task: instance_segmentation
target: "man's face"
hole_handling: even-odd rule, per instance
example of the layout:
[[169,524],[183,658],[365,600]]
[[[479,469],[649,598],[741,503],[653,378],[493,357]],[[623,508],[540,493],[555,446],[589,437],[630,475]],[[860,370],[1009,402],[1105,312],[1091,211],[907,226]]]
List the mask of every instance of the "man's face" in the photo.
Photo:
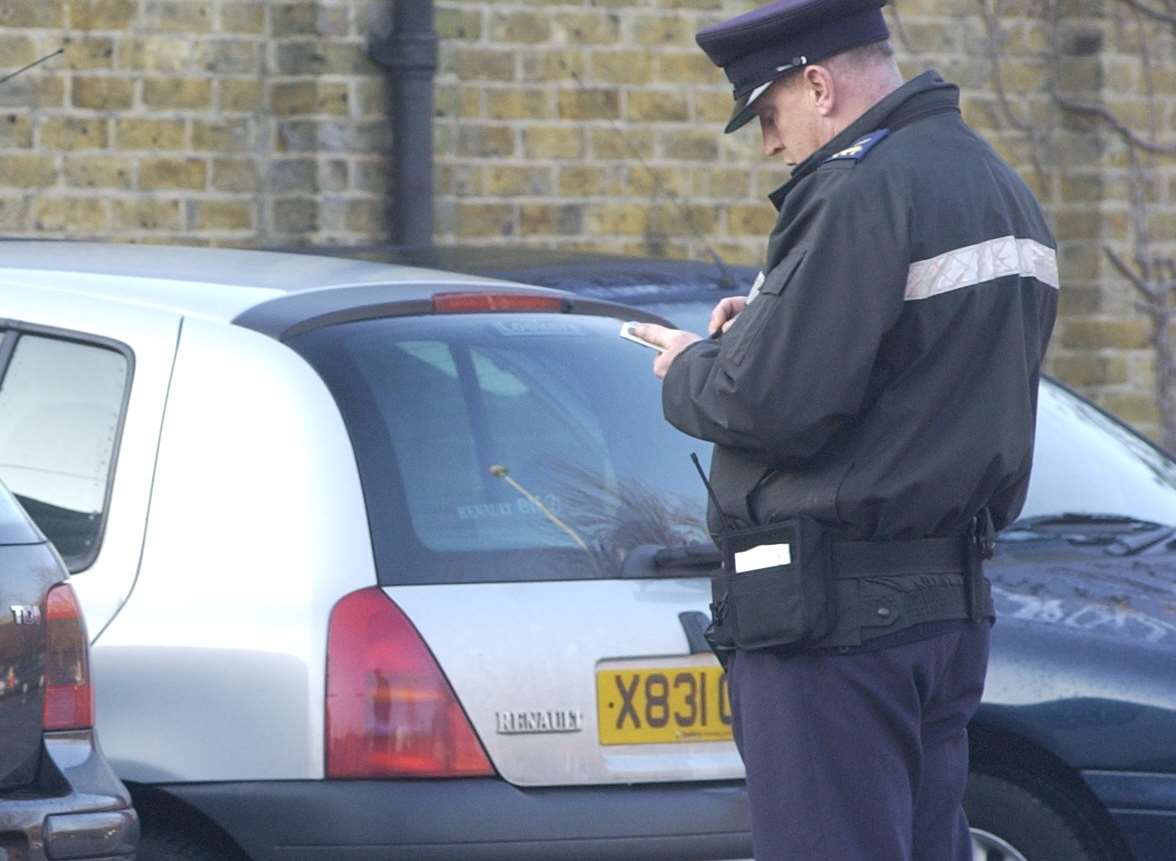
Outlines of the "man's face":
[[763,143],[763,151],[766,156],[781,155],[787,165],[796,166],[823,145],[820,136],[818,123],[820,116],[813,92],[801,75],[793,74],[778,80],[754,102],[752,109],[759,119]]

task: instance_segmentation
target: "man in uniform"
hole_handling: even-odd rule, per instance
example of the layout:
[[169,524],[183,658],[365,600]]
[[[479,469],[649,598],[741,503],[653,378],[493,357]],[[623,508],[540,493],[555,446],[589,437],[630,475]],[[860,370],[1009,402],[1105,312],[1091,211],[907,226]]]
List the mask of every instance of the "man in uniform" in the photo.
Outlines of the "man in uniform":
[[[733,83],[736,104],[727,133],[758,117],[765,151],[794,167],[789,180],[769,197],[780,215],[768,242],[765,271],[747,299],[723,300],[711,315],[711,338],[645,324],[635,334],[664,348],[653,367],[663,384],[663,413],[680,431],[713,443],[710,521],[713,534],[808,517],[829,535],[837,614],[829,630],[791,645],[747,649],[731,643],[724,595],[718,596],[712,642],[732,646],[723,655],[732,684],[735,737],[745,764],[757,861],[966,861],[972,857],[962,801],[968,766],[966,725],[980,703],[993,607],[979,562],[991,554],[992,534],[1016,518],[1025,498],[1032,457],[1039,371],[1055,315],[1058,283],[1055,243],[1037,201],[1019,177],[961,120],[958,89],[930,71],[904,83],[895,64],[879,0],[781,0],[699,32],[697,42]],[[724,571],[728,586],[744,574]]]

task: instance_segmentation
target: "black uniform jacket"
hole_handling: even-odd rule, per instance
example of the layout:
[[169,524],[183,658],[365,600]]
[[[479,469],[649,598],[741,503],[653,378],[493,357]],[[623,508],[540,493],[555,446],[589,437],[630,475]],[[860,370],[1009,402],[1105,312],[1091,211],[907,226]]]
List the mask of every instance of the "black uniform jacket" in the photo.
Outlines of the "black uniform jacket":
[[[1055,242],[1037,202],[1020,177],[961,120],[957,88],[928,71],[890,94],[793,172],[791,180],[771,196],[780,216],[769,242],[763,287],[721,338],[694,343],[674,360],[663,384],[665,418],[687,434],[715,443],[710,477],[723,510],[740,525],[762,524],[797,514],[810,514],[850,540],[906,539],[961,534],[981,507],[989,506],[998,529],[1017,517],[1026,495],[1033,449],[1038,375],[1056,312],[1058,279]],[[710,526],[716,533],[721,524],[711,503]]]

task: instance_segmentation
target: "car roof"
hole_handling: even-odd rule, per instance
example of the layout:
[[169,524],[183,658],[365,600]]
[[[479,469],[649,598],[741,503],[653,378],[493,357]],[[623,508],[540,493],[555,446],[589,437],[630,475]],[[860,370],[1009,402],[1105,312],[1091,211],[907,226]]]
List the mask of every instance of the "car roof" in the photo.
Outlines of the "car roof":
[[[343,257],[220,248],[51,241],[6,241],[0,244],[0,276],[11,282],[35,283],[47,289],[92,296],[129,304],[146,305],[188,315],[230,320],[259,304],[291,294],[336,288],[404,285],[406,299],[429,296],[437,285],[508,286],[504,280],[416,267],[351,259]],[[50,272],[61,276],[49,284],[43,276]]]
[[0,286],[21,284],[36,289],[97,298],[238,324],[282,340],[308,328],[376,316],[429,313],[433,297],[440,292],[480,292],[541,294],[564,299],[562,310],[665,322],[649,314],[624,314],[620,306],[605,301],[583,300],[565,292],[485,276],[339,256],[220,248],[50,241],[5,241],[0,244]]

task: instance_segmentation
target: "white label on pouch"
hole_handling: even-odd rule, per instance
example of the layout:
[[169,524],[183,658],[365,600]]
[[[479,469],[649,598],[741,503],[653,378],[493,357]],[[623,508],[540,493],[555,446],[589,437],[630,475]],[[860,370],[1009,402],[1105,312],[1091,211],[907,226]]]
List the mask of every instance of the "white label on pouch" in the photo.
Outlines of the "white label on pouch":
[[790,544],[783,544],[760,545],[734,554],[735,573],[740,573],[791,564]]

